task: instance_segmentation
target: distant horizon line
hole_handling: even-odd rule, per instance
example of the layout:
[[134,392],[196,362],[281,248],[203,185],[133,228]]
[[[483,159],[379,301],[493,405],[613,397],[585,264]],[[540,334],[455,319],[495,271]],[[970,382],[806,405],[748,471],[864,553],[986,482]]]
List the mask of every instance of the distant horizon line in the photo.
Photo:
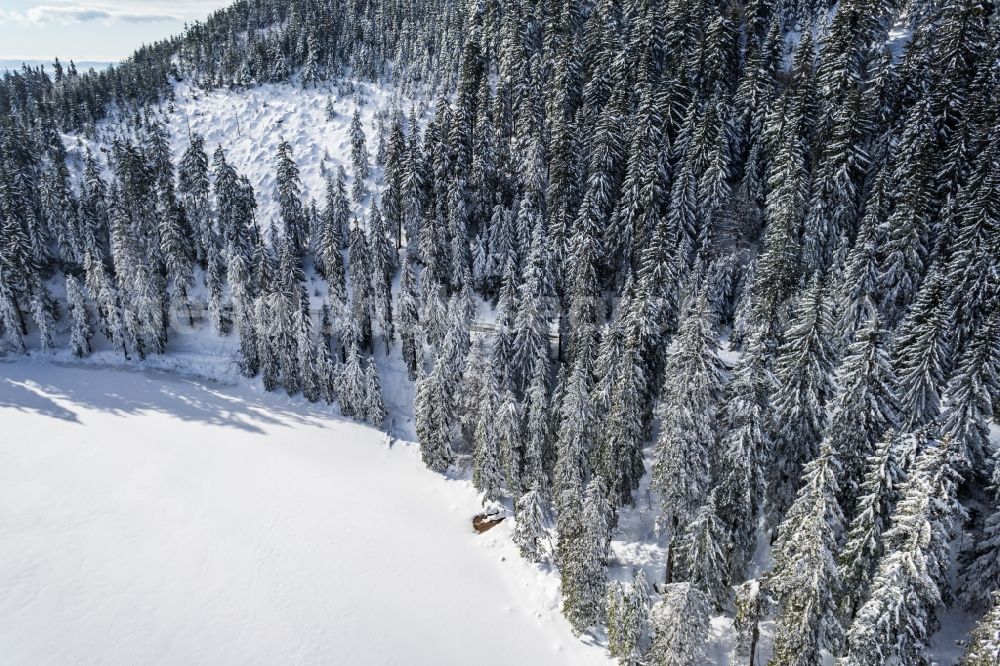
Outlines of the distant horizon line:
[[[12,68],[19,68],[23,65],[34,66],[45,65],[47,70],[52,68],[56,58],[25,58],[21,57],[9,58],[0,57],[0,70],[9,70]],[[92,58],[81,59],[73,58],[67,59],[59,58],[60,63],[65,67],[72,61],[77,68],[95,65],[108,67],[120,63],[121,59],[116,60],[114,59]]]

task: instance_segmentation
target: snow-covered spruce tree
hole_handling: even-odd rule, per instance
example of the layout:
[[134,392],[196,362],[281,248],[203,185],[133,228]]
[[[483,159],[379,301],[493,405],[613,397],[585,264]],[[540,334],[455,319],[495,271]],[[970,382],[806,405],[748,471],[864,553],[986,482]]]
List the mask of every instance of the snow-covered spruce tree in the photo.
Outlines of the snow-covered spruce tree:
[[107,187],[101,175],[101,167],[88,148],[84,158],[84,171],[80,189],[78,217],[84,252],[104,256],[108,249],[107,204]]
[[990,488],[990,502],[986,511],[982,530],[973,541],[969,551],[963,555],[966,562],[962,575],[961,599],[967,606],[986,606],[989,602],[991,592],[1000,591],[1000,454],[995,454],[993,462],[993,471]]
[[667,581],[672,581],[675,543],[709,493],[711,448],[715,438],[715,413],[722,393],[724,364],[718,355],[718,342],[714,333],[705,293],[702,289],[691,301],[677,336],[677,340],[668,357],[661,403],[659,408],[660,434],[656,446],[653,473],[653,487],[660,496],[662,509],[658,525],[670,538],[667,568]]
[[541,492],[538,488],[533,488],[522,495],[516,502],[516,522],[512,538],[517,545],[522,557],[531,562],[540,562],[546,557],[546,548],[545,541],[547,534],[544,528],[544,516]]
[[997,127],[988,125],[984,138],[987,144],[974,161],[968,181],[959,191],[955,199],[957,221],[948,269],[951,285],[950,299],[957,311],[955,332],[957,345],[962,348],[988,315],[990,299],[996,296],[996,284],[1000,283],[1000,268],[996,262],[997,250],[990,240],[1000,233],[1000,171],[997,153]]
[[660,155],[662,136],[663,117],[654,86],[647,76],[638,86],[639,100],[633,125],[630,132],[627,162],[622,187],[622,195],[617,204],[615,213],[606,229],[605,240],[610,257],[626,271],[633,266],[638,259],[634,250],[645,242],[652,230],[649,226],[652,222],[651,210],[665,194],[662,190]]
[[428,206],[424,214],[420,231],[420,257],[426,267],[425,270],[428,277],[442,284],[448,284],[449,255],[446,230],[447,224],[446,214],[445,197],[439,195],[433,205]]
[[931,133],[928,105],[922,100],[912,108],[903,124],[904,130],[894,154],[889,188],[895,202],[892,211],[883,223],[885,239],[881,245],[880,280],[880,292],[883,298],[882,311],[890,328],[895,327],[915,297],[923,274],[930,241],[928,206],[930,193],[933,152],[929,137]]
[[691,520],[684,529],[677,542],[677,568],[676,579],[690,582],[704,592],[717,609],[721,609],[725,604],[729,595],[729,588],[726,584],[728,570],[726,556],[726,525],[718,514],[717,493],[714,489],[709,494],[704,504],[699,507]]
[[945,277],[941,272],[932,268],[907,316],[900,325],[893,341],[893,359],[899,386],[898,392],[901,409],[901,425],[906,429],[914,429],[932,422],[940,415],[941,398],[946,386],[947,376],[953,351],[950,339],[952,321],[944,295]]
[[420,140],[420,133],[414,109],[412,106],[409,121],[408,148],[404,157],[403,202],[403,227],[405,234],[405,245],[410,256],[417,260],[422,245],[421,228],[422,209],[425,203],[427,179],[423,169],[423,159]]
[[191,258],[193,254],[188,228],[190,223],[184,218],[184,213],[174,195],[171,172],[168,184],[160,187],[157,208],[157,214],[160,220],[159,225],[160,245],[167,276],[174,285],[170,294],[170,305],[176,316],[186,316],[189,320],[193,317],[190,308],[190,293],[194,285],[194,278]]
[[419,314],[423,343],[432,347],[437,347],[444,341],[448,328],[448,311],[445,300],[446,288],[442,283],[431,279],[426,268],[421,275],[421,288],[423,300]]
[[711,605],[706,596],[691,583],[670,583],[662,589],[662,599],[654,605],[651,612],[651,621],[653,636],[647,660],[658,666],[694,666],[705,663],[707,656],[707,643],[710,627]]
[[518,245],[514,213],[497,204],[491,212],[489,242],[489,252],[485,267],[483,269],[485,286],[485,290],[490,293],[497,291],[508,265],[512,265],[516,267],[520,260],[520,249]]
[[370,251],[366,235],[356,220],[350,232],[348,270],[350,278],[351,295],[350,302],[350,316],[357,325],[360,336],[359,340],[360,348],[371,350],[373,302],[372,287],[372,268]]
[[144,358],[147,352],[161,353],[166,343],[166,330],[164,325],[162,285],[148,263],[142,259],[143,246],[137,241],[127,200],[121,189],[115,184],[109,197],[111,203],[110,222],[111,252],[115,271],[122,294],[121,304],[124,324],[129,340],[129,348],[133,349],[140,358]]
[[52,351],[54,347],[54,339],[57,314],[55,302],[40,278],[36,278],[31,288],[29,304],[33,321],[39,333],[39,349],[44,352]]
[[884,169],[879,174],[872,188],[855,242],[847,256],[837,295],[838,299],[836,321],[839,339],[835,343],[849,343],[863,324],[878,316],[881,299],[879,291],[880,280],[878,258],[880,245],[879,224],[884,214],[885,202],[887,196]]
[[708,114],[703,112],[701,104],[693,101],[689,106],[678,140],[678,150],[684,150],[684,156],[679,162],[669,195],[668,222],[676,231],[678,239],[678,260],[679,274],[683,277],[693,268],[699,245],[699,238],[704,227],[697,200],[697,177],[696,173],[698,156],[700,127]]
[[642,657],[648,646],[649,638],[649,587],[646,581],[646,575],[641,569],[636,572],[631,585],[626,586],[621,583],[608,584],[607,601],[608,635],[608,652],[623,666],[636,666],[642,662]]
[[[259,365],[256,349],[256,333],[253,323],[253,302],[259,292],[262,276],[254,272],[254,266],[261,263],[262,242],[260,231],[254,218],[256,205],[252,188],[245,176],[240,176],[238,184],[238,192],[230,204],[235,209],[228,212],[232,222],[228,225],[229,235],[225,240],[226,275],[232,296],[233,314],[240,343],[240,365],[242,373],[248,377],[255,376]],[[226,323],[226,318],[220,307],[222,295],[213,282],[210,297],[211,316],[217,325]]]
[[760,623],[765,618],[768,607],[767,600],[759,580],[751,579],[735,587],[734,604],[735,606],[733,664],[756,664],[757,647],[760,639]]
[[359,109],[356,108],[352,120],[350,129],[352,169],[353,176],[352,183],[352,198],[359,203],[364,199],[367,193],[365,182],[369,175],[369,160],[365,133],[361,123]]
[[838,643],[842,629],[836,617],[834,599],[840,587],[840,575],[835,559],[844,531],[843,516],[838,501],[838,479],[841,472],[838,456],[830,441],[825,441],[818,457],[807,464],[803,475],[804,483],[780,527],[774,553],[774,566],[767,579],[767,588],[778,605],[772,663],[802,665],[819,663],[821,650],[832,650]]
[[26,350],[24,343],[22,330],[23,324],[17,303],[8,285],[4,280],[4,274],[0,265],[0,341],[4,342],[0,351],[11,351],[22,355]]
[[629,640],[628,629],[625,624],[625,611],[624,606],[625,588],[621,581],[608,582],[605,597],[605,612],[607,628],[608,648],[609,655],[617,660],[619,664],[630,665],[635,663],[632,657],[632,647]]
[[25,187],[14,182],[23,179],[23,173],[18,173],[16,168],[8,162],[0,164],[0,202],[4,203],[0,211],[0,226],[5,242],[2,246],[2,258],[6,267],[8,283],[20,293],[27,291],[27,286],[32,277],[38,272],[40,266],[47,265],[48,257],[47,239],[40,227],[35,216],[27,209],[31,198],[24,191]]
[[802,291],[792,319],[777,352],[775,371],[778,381],[778,390],[774,399],[774,448],[768,492],[769,514],[772,522],[780,520],[794,499],[804,465],[817,456],[827,420],[826,405],[833,392],[831,377],[832,364],[830,340],[831,320],[818,276]]
[[[607,412],[611,405],[612,388],[616,380],[616,374],[620,373],[623,364],[624,338],[624,313],[634,299],[634,290],[631,283],[627,283],[622,299],[617,308],[617,316],[603,329],[597,351],[594,369],[595,380],[594,397],[595,408],[601,413]],[[608,447],[602,443],[595,456],[595,464],[599,466],[611,461],[607,459],[614,457],[600,449]],[[605,436],[603,432],[599,441]]]
[[373,358],[370,358],[365,373],[365,386],[364,417],[367,422],[376,428],[380,429],[384,426],[387,413],[384,404],[378,371]]
[[421,376],[417,383],[414,407],[417,434],[421,447],[421,454],[425,465],[433,471],[444,472],[452,462],[454,455],[455,432],[459,425],[456,415],[455,392],[458,388],[461,371],[468,351],[468,328],[458,325],[458,318],[454,317],[447,334],[437,353],[432,371]]
[[295,311],[294,324],[296,331],[296,355],[298,371],[301,382],[302,395],[310,402],[317,402],[321,397],[321,389],[317,372],[315,353],[310,315],[303,307]]
[[785,300],[792,296],[802,274],[801,245],[802,226],[808,207],[810,184],[810,134],[813,124],[815,85],[812,75],[814,54],[811,31],[806,30],[797,47],[791,72],[792,80],[776,103],[769,117],[765,131],[773,134],[767,138],[775,143],[775,153],[767,164],[765,212],[768,224],[756,272],[753,292],[755,301],[751,311],[751,322],[754,326],[772,332],[778,321],[778,312]]
[[588,369],[592,364],[597,342],[597,326],[600,316],[602,306],[597,269],[600,249],[597,238],[596,231],[587,226],[574,236],[569,263],[569,276],[567,286],[569,305],[568,317],[569,325],[569,339],[566,345],[566,356],[571,363],[576,363],[577,357],[583,356]]
[[972,632],[967,649],[960,662],[961,666],[992,666],[1000,661],[1000,592],[995,592],[992,609],[981,619]]
[[303,88],[307,88],[311,84],[315,86],[323,77],[320,51],[315,33],[310,32],[306,37],[306,56],[304,64],[301,71],[301,79]]
[[[241,195],[240,178],[234,166],[227,161],[222,146],[218,145],[213,153],[212,166],[212,189],[215,201],[216,227],[219,235],[223,239],[229,239],[233,234],[233,229],[238,223],[240,193]],[[213,252],[205,251],[205,261]]]
[[347,216],[347,211],[341,200],[342,194],[333,178],[332,173],[328,171],[325,186],[324,202],[320,218],[320,228],[312,230],[315,237],[318,233],[316,258],[318,266],[328,281],[329,298],[333,302],[335,289],[334,280],[342,286],[344,267],[341,251],[347,241],[345,235],[349,223],[343,218]]
[[487,343],[485,339],[478,335],[474,340],[470,337],[470,350],[466,357],[461,376],[457,399],[463,446],[466,450],[472,450],[475,444],[476,432],[481,417],[480,406],[480,399],[490,394],[485,392],[483,385],[487,380],[487,371],[492,371],[489,362],[489,355],[486,350]]
[[524,399],[525,435],[525,442],[520,485],[525,488],[535,488],[544,489],[547,484],[545,469],[545,460],[552,456],[549,450],[551,446],[550,438],[549,417],[550,405],[548,391],[548,384],[550,373],[550,366],[547,349],[541,351],[532,365],[529,383]]
[[483,367],[483,373],[475,416],[475,428],[473,438],[473,482],[476,488],[483,493],[485,501],[498,501],[502,498],[504,482],[499,438],[496,427],[496,415],[499,409],[500,399],[500,384],[494,367]]
[[559,561],[563,598],[563,612],[576,632],[583,632],[597,625],[604,620],[607,558],[610,541],[609,516],[610,510],[603,481],[600,477],[594,477],[588,485],[582,502],[565,510],[574,512],[571,522],[573,529],[565,545]]
[[54,239],[58,258],[67,263],[78,263],[82,257],[82,244],[77,225],[77,202],[70,185],[64,150],[60,142],[50,149],[51,164],[43,169],[40,180],[40,195],[42,206],[42,215],[51,235]]
[[948,439],[934,440],[925,435],[927,441],[913,472],[901,488],[902,497],[894,510],[890,527],[884,535],[885,551],[871,585],[871,596],[859,610],[847,635],[846,663],[852,666],[874,666],[886,663],[928,663],[929,639],[938,626],[937,615],[947,596],[947,573],[952,528],[966,513],[956,500],[958,477],[952,462],[955,458],[954,446]]
[[867,111],[863,105],[862,96],[857,86],[848,85],[843,93],[837,96],[837,91],[830,91],[826,126],[821,126],[820,131],[826,133],[815,167],[809,210],[804,220],[803,247],[804,267],[808,274],[815,271],[824,272],[838,262],[836,255],[842,238],[855,230],[861,189],[869,159],[866,151],[864,134],[870,125],[862,122],[861,114]]
[[207,256],[216,249],[216,236],[213,227],[210,193],[209,163],[203,136],[194,132],[178,165],[177,174],[177,193],[193,233],[192,239],[197,262],[204,267],[207,261]]
[[899,409],[895,393],[895,377],[886,347],[888,334],[881,326],[876,315],[862,325],[837,372],[837,394],[832,402],[830,420],[825,436],[839,455],[843,472],[840,488],[840,500],[847,516],[853,516],[858,487],[867,459],[874,451],[877,443],[889,429],[896,427]]
[[272,341],[272,332],[268,324],[271,318],[269,293],[262,293],[256,300],[254,308],[254,324],[256,332],[255,338],[257,343],[256,355],[259,363],[262,384],[266,391],[274,390],[279,384],[280,372],[280,366],[275,347]]
[[337,361],[331,356],[328,338],[321,334],[317,340],[314,356],[315,374],[320,398],[327,403],[331,403],[337,400]]
[[521,402],[517,400],[511,387],[502,385],[500,389],[497,411],[491,415],[495,422],[493,428],[499,445],[501,465],[503,471],[504,485],[511,496],[518,497],[521,493],[521,473],[524,449],[524,432]]
[[286,140],[282,139],[279,144],[278,151],[276,176],[277,192],[283,235],[291,241],[296,256],[301,257],[308,245],[309,231],[307,227],[307,219],[302,201],[302,186],[299,174],[299,170],[293,158],[291,146]]
[[378,207],[373,204],[370,219],[369,244],[370,249],[371,271],[372,306],[374,319],[388,353],[395,334],[392,312],[392,278],[398,261],[398,257],[385,228],[384,219]]
[[[346,351],[349,335],[349,331],[353,331],[356,324],[351,318],[351,307],[341,264],[328,264],[334,267],[327,273],[328,319],[329,329],[324,333],[330,336],[333,352],[338,361],[343,362],[346,357]],[[336,253],[339,258],[340,253],[338,249]]]
[[632,584],[626,587],[620,582],[609,584],[607,594],[606,608],[608,632],[608,647],[610,655],[618,660],[621,666],[636,666],[641,663],[644,652],[648,648],[650,603],[648,586],[644,572],[640,569],[635,573]]
[[341,230],[342,248],[346,248],[349,240],[351,223],[350,206],[350,202],[347,194],[346,183],[347,175],[343,166],[338,166],[335,182],[333,186],[333,195],[330,201],[334,223],[339,226]]
[[222,336],[228,335],[231,323],[225,307],[224,298],[225,283],[221,258],[217,253],[211,253],[208,259],[208,265],[205,277],[208,294],[208,317],[212,327],[216,334]]
[[504,275],[496,308],[496,319],[492,339],[492,356],[491,360],[498,376],[501,386],[513,389],[519,378],[515,374],[512,360],[513,354],[513,326],[516,309],[516,300],[517,280],[513,263],[509,262]]
[[447,279],[452,288],[457,288],[466,281],[466,275],[471,276],[472,266],[469,245],[469,225],[468,214],[465,203],[464,188],[459,180],[452,180],[448,187],[447,200],[446,236],[448,240],[447,261]]
[[78,281],[74,276],[67,274],[65,279],[66,285],[66,297],[71,321],[70,336],[70,349],[74,356],[81,357],[87,356],[92,351],[91,342],[93,331],[90,321],[90,313],[87,307],[85,297]]
[[[848,624],[853,621],[856,611],[867,596],[875,569],[884,551],[882,536],[888,525],[892,511],[898,498],[898,486],[905,478],[897,457],[896,449],[901,437],[891,430],[877,444],[874,452],[868,457],[854,512],[854,516],[850,523],[845,543],[838,556],[838,564],[841,573],[842,585],[839,603],[841,620]],[[913,438],[912,433],[902,438]]]
[[[127,346],[129,338],[119,301],[119,295],[112,278],[108,273],[100,259],[96,259],[88,250],[85,254],[86,283],[89,292],[94,295],[97,307],[99,326],[106,339],[110,342],[113,349],[128,358],[128,350]],[[4,284],[0,279],[0,285]]]
[[280,244],[278,267],[274,291],[271,295],[271,319],[269,324],[281,370],[282,384],[289,396],[293,395],[302,389],[302,377],[300,371],[298,332],[301,311],[307,306],[302,290],[304,278],[303,269],[299,259],[295,254],[292,239],[286,236],[281,239]]
[[577,361],[572,372],[564,382],[565,387],[560,406],[560,418],[557,431],[556,458],[553,481],[553,500],[556,512],[557,542],[556,558],[560,562],[579,528],[579,515],[587,472],[587,453],[592,448],[595,417],[590,391],[590,373],[582,355]]
[[384,166],[385,180],[385,186],[382,192],[383,209],[387,230],[394,242],[397,249],[402,247],[403,235],[403,195],[405,176],[406,141],[403,129],[403,118],[401,112],[393,114],[390,123],[388,138],[385,144]]
[[351,335],[347,345],[347,356],[339,374],[337,392],[340,404],[341,412],[346,416],[362,419],[366,418],[366,407],[368,383],[362,363],[356,335]]
[[407,260],[404,266],[399,289],[396,296],[396,317],[401,344],[401,354],[407,370],[407,376],[410,381],[416,381],[418,368],[421,364],[419,320],[419,289],[411,261]]
[[600,474],[608,479],[612,500],[621,505],[629,503],[645,471],[643,448],[648,436],[648,425],[651,418],[650,392],[644,367],[643,353],[649,324],[643,311],[644,299],[634,299],[630,279],[625,288],[617,319],[606,331],[599,356],[597,374],[601,379],[596,391],[600,407],[605,413],[594,464]]
[[514,376],[519,379],[518,390],[525,390],[530,379],[533,365],[538,358],[548,356],[549,340],[549,300],[555,293],[552,274],[549,264],[543,225],[538,221],[532,233],[531,251],[525,263],[519,291],[516,314],[514,318],[511,364]]
[[734,371],[733,380],[727,385],[720,416],[720,423],[724,431],[719,443],[718,468],[715,475],[718,479],[716,508],[718,517],[726,524],[727,581],[740,580],[755,551],[758,531],[764,498],[765,472],[771,458],[770,419],[770,396],[776,384],[760,334],[752,334]]
[[995,313],[972,335],[951,376],[945,396],[941,427],[941,435],[950,437],[960,449],[962,457],[968,461],[968,472],[986,470],[990,452],[988,420],[995,411],[992,396],[1000,395],[1000,313]]

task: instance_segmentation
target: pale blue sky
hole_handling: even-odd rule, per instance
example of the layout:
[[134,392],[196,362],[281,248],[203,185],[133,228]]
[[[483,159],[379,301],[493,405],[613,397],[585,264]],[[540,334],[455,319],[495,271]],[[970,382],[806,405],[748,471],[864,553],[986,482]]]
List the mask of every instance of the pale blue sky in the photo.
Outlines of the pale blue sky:
[[129,55],[136,47],[180,32],[185,22],[202,19],[215,9],[228,5],[231,0],[0,0],[0,59],[50,60],[58,56],[62,61],[77,60],[119,60]]

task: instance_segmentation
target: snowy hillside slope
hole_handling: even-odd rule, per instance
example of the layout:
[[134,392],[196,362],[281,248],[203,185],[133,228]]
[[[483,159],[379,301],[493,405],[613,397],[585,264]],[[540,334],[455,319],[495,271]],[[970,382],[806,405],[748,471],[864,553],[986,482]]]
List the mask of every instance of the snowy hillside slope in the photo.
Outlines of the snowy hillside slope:
[[577,640],[558,611],[558,577],[522,562],[509,539],[510,521],[479,537],[468,522],[479,506],[470,482],[443,478],[424,469],[415,446],[399,443],[389,448],[379,432],[329,415],[331,411],[262,391],[115,369],[77,368],[21,361],[0,365],[0,422],[4,425],[0,459],[0,652],[6,664],[104,663],[303,664],[609,664],[603,649]]
[[[354,112],[358,110],[367,141],[371,171],[367,184],[369,193],[378,189],[383,170],[375,162],[378,139],[376,114],[398,110],[408,115],[411,105],[418,111],[418,123],[428,118],[421,112],[433,106],[432,102],[405,98],[395,89],[347,79],[339,85],[328,83],[320,87],[304,88],[297,83],[265,84],[244,90],[217,89],[206,91],[195,88],[188,81],[174,84],[174,100],[160,104],[152,111],[163,123],[170,137],[173,156],[178,162],[189,144],[191,133],[202,135],[210,158],[217,146],[221,146],[228,162],[249,179],[256,195],[258,224],[265,233],[271,221],[278,222],[278,208],[275,175],[279,143],[285,139],[290,145],[302,179],[304,201],[314,200],[321,207],[325,184],[322,168],[334,171],[341,165],[348,173],[348,188],[352,182],[350,128]],[[71,159],[76,159],[82,165],[82,147],[106,148],[121,129],[116,122],[107,121],[100,125],[100,139],[92,143],[74,135],[63,136]],[[371,194],[360,206],[352,202],[352,211],[360,218],[370,208]],[[331,101],[335,115],[327,117],[327,101]]]

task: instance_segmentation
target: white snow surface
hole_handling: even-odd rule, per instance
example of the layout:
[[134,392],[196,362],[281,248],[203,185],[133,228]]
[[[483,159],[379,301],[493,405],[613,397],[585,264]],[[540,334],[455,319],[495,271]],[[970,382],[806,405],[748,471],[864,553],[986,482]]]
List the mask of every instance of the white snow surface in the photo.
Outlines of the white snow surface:
[[382,432],[338,418],[333,410],[245,385],[225,386],[158,373],[20,360],[0,364],[0,660],[5,664],[466,664],[610,664],[603,648],[574,637],[558,610],[558,576],[522,561],[510,541],[510,520],[482,536],[474,534],[470,521],[480,504],[468,480],[444,478],[423,468],[416,445],[388,442]]

